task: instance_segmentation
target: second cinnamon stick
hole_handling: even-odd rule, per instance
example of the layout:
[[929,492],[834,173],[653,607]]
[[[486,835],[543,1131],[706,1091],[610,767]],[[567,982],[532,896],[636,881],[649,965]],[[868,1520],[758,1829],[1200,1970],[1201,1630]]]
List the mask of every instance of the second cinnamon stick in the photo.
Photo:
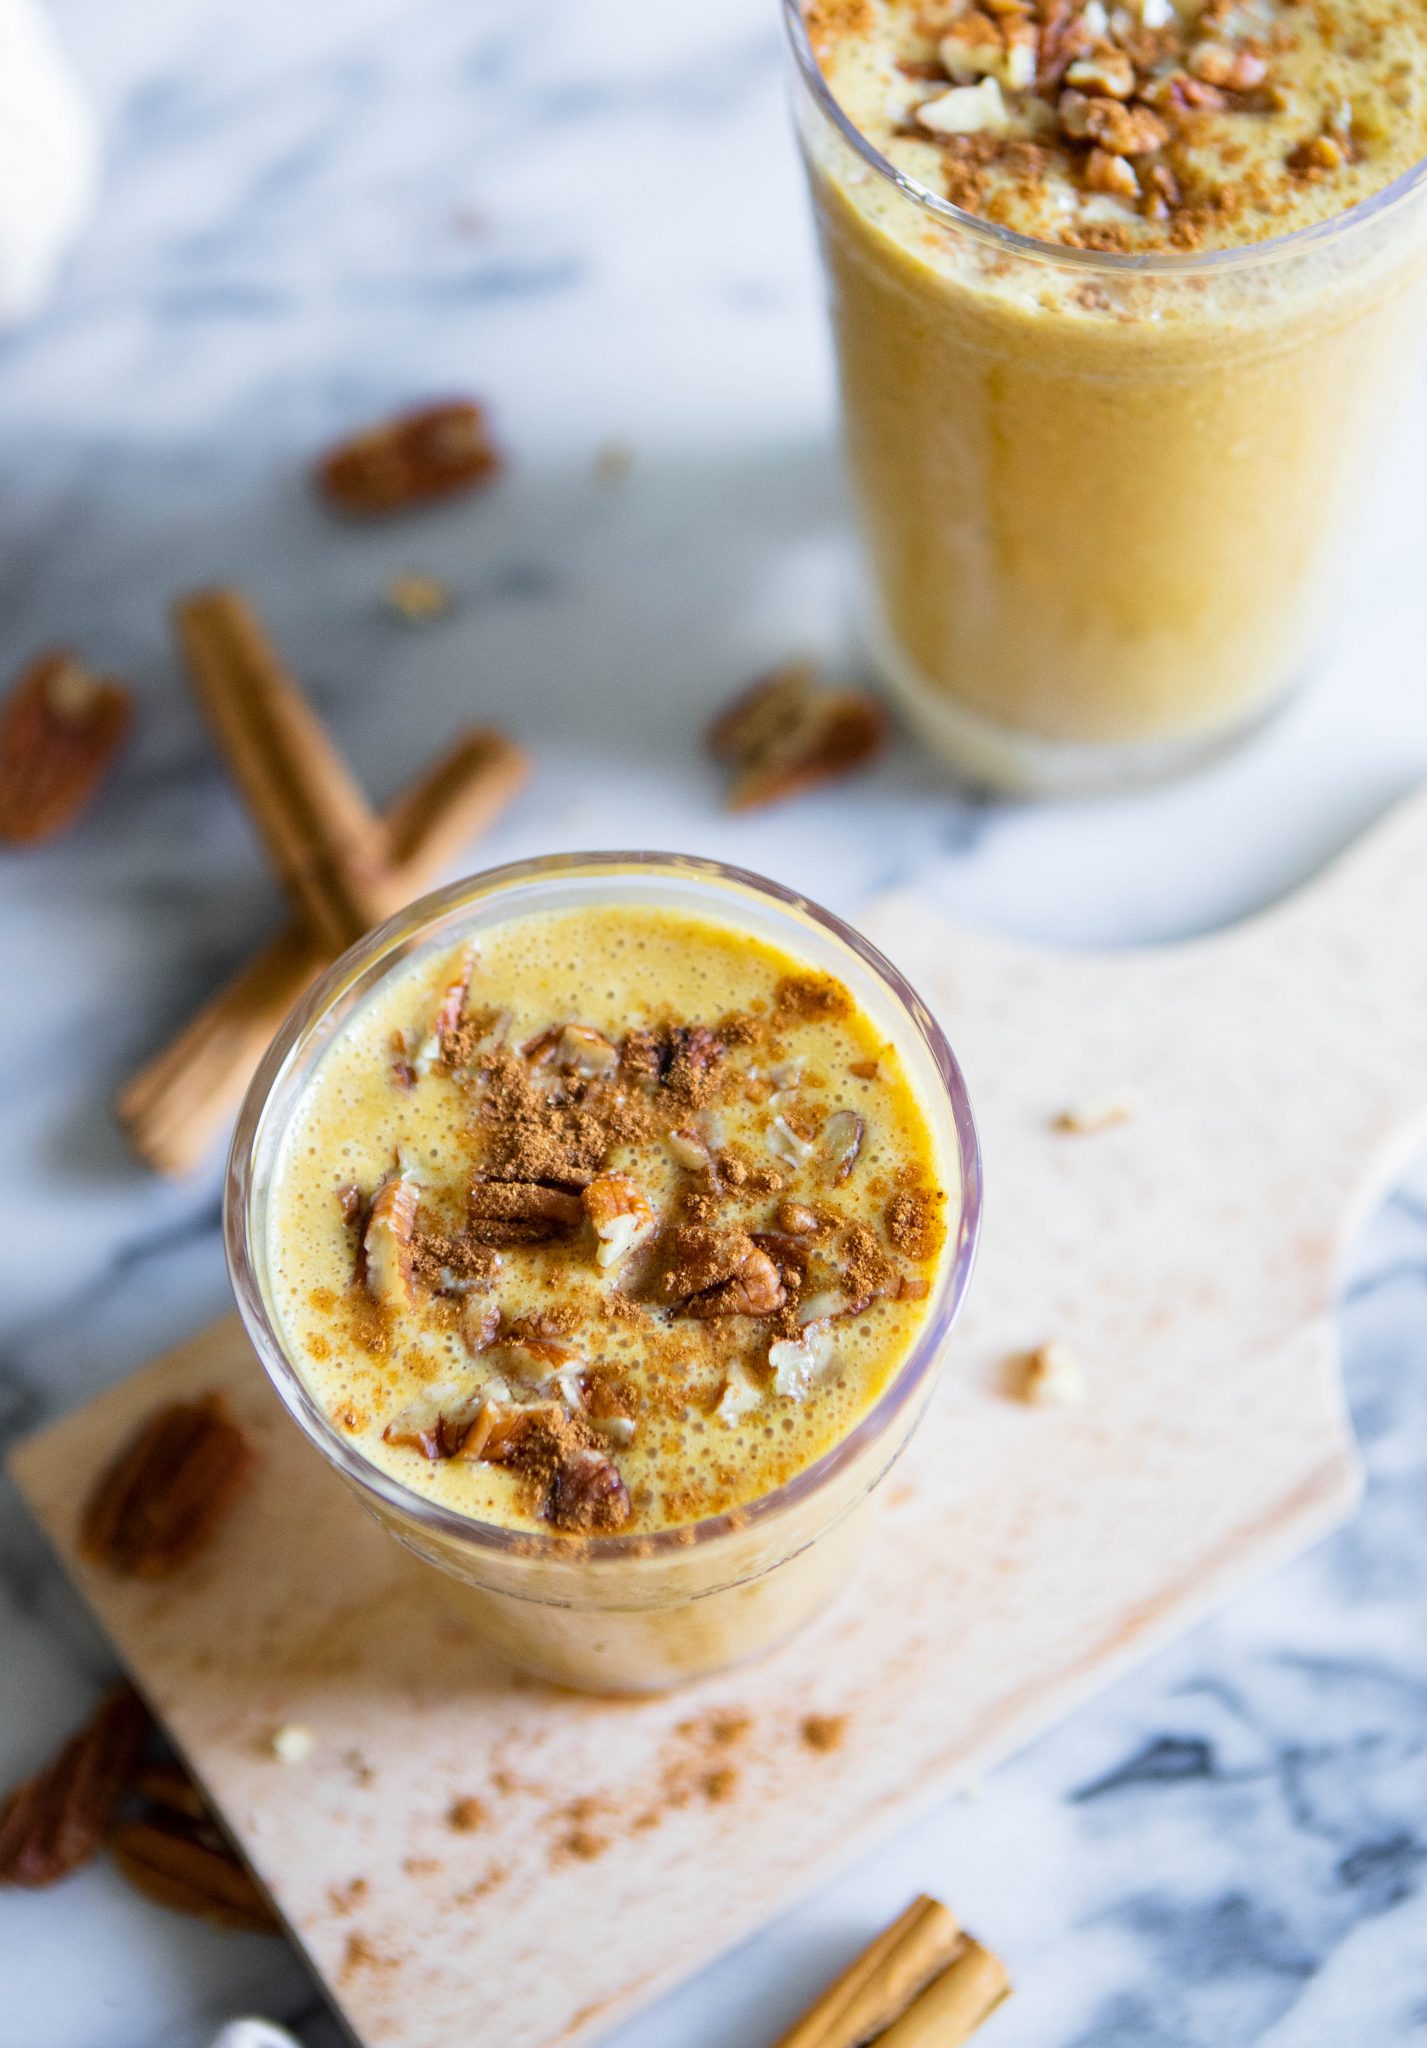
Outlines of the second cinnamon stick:
[[387,840],[381,825],[309,703],[285,669],[255,610],[238,589],[220,587],[192,594],[174,606],[174,624],[193,692],[293,905],[308,922],[316,940],[335,955],[397,907],[385,883]]
[[[169,1045],[137,1071],[117,1096],[116,1113],[137,1156],[160,1172],[177,1176],[197,1166],[235,1109],[262,1054],[289,1010],[329,957],[303,926],[295,924],[266,946],[215,995]],[[392,885],[401,901],[419,894],[497,817],[527,780],[530,765],[524,752],[497,730],[477,727],[460,736],[395,802],[384,821],[393,852]]]

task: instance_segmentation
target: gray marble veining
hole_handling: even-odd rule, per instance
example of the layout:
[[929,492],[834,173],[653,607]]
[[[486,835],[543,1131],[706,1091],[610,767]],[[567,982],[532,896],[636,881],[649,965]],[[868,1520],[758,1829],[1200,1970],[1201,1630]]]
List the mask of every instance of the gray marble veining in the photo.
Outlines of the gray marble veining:
[[[676,844],[760,867],[851,912],[880,886],[916,880],[967,918],[1074,943],[1131,944],[1191,934],[1271,901],[1427,772],[1421,477],[1427,407],[1408,420],[1360,548],[1344,624],[1315,684],[1251,750],[1180,788],[1091,806],[1018,809],[958,797],[905,741],[862,783],[759,820],[728,820],[694,739],[710,708],[755,667],[801,646],[851,665],[851,593],[819,290],[781,97],[773,0],[546,0],[129,0],[56,0],[59,22],[104,117],[109,164],[103,206],[49,314],[0,346],[0,667],[58,636],[135,681],[142,707],[134,748],[97,814],[68,842],[0,870],[0,1443],[77,1401],[223,1309],[215,1165],[181,1188],[157,1184],[128,1162],[106,1112],[113,1084],[272,925],[277,899],[179,686],[163,613],[175,590],[221,575],[253,590],[374,793],[384,796],[463,719],[507,721],[538,755],[538,784],[488,842],[492,860],[583,844]],[[1354,1525],[1102,1697],[967,1799],[945,1806],[618,2036],[619,2048],[755,2048],[918,1886],[938,1890],[1010,1957],[1021,1991],[984,2037],[998,2048],[1355,2048],[1427,2038],[1427,1182],[1420,1173],[1389,1202],[1355,1251],[1343,1298],[1350,1398],[1370,1474]],[[311,2048],[339,2039],[300,1966],[279,1943],[215,1935],[147,1908],[100,1868],[52,1894],[0,1898],[0,2048],[199,2048],[236,2011],[285,2018]],[[508,481],[480,502],[369,533],[334,526],[304,489],[303,464],[333,431],[403,398],[470,386],[490,399],[513,460]],[[8,1487],[0,1486],[0,1780],[38,1761],[111,1667]],[[418,633],[383,610],[389,577],[414,564],[452,583],[456,614]],[[594,457],[610,443],[633,453],[626,482],[600,483]]]

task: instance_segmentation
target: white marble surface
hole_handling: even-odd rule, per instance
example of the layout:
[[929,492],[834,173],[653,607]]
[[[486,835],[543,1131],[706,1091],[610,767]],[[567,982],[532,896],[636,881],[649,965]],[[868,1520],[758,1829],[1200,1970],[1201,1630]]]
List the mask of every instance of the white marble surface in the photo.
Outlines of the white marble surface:
[[[578,845],[676,844],[761,867],[851,913],[879,885],[916,878],[968,918],[1068,942],[1141,942],[1199,931],[1272,900],[1427,772],[1424,406],[1406,423],[1361,547],[1342,635],[1313,688],[1249,752],[1171,792],[1036,811],[959,799],[905,743],[865,782],[758,821],[729,821],[692,739],[709,707],[753,667],[799,646],[844,652],[847,574],[818,283],[782,105],[773,0],[125,0],[58,0],[58,21],[102,112],[109,156],[104,204],[50,313],[0,346],[0,665],[59,635],[136,681],[143,705],[136,745],[96,816],[62,846],[0,867],[0,1440],[75,1402],[224,1308],[215,1171],[173,1188],[130,1166],[106,1115],[111,1086],[273,921],[276,898],[180,689],[163,621],[167,596],[200,578],[237,577],[257,594],[375,793],[385,794],[463,718],[506,720],[538,754],[539,784],[489,843],[491,859]],[[1356,1247],[1343,1298],[1350,1395],[1371,1470],[1367,1503],[1355,1526],[1085,1710],[969,1800],[946,1806],[618,2037],[618,2048],[757,2048],[916,1886],[937,1890],[1011,1959],[1021,1994],[984,2033],[989,2048],[1312,2048],[1427,2039],[1427,1375],[1427,1176],[1418,1171]],[[311,2048],[338,2038],[300,1966],[278,1942],[214,1935],[138,1902],[100,1867],[53,1894],[0,1896],[0,2048],[197,2048],[236,2011],[287,2019]],[[335,428],[448,386],[487,394],[513,457],[510,480],[483,501],[370,534],[336,530],[308,500],[301,465]],[[107,1675],[108,1657],[5,1486],[0,1486],[0,1782],[38,1761]],[[461,597],[456,618],[418,633],[382,614],[379,592],[408,563],[446,575]],[[627,482],[600,486],[592,459],[610,441],[634,451]]]

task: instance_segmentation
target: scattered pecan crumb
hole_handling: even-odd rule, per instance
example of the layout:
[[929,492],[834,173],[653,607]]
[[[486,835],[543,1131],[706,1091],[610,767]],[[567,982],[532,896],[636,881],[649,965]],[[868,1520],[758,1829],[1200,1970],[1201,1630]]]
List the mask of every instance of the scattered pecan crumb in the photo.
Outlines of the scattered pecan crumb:
[[98,679],[67,649],[54,649],[41,654],[20,674],[0,714],[0,844],[32,845],[53,837],[75,821],[92,800],[129,730],[132,703],[128,691],[116,682]]
[[1015,1362],[1013,1369],[1017,1393],[1020,1399],[1030,1405],[1067,1406],[1078,1404],[1085,1396],[1085,1376],[1079,1357],[1070,1346],[1059,1340],[1053,1340],[1034,1349]]
[[1068,1106],[1053,1118],[1053,1127],[1058,1131],[1071,1134],[1095,1134],[1130,1121],[1142,1113],[1144,1103],[1138,1090],[1123,1088]]
[[484,408],[473,400],[456,400],[425,405],[389,419],[342,442],[321,459],[314,474],[319,491],[335,509],[352,516],[381,516],[466,493],[490,482],[499,474],[503,460],[492,441]]
[[756,808],[800,794],[862,766],[880,751],[886,736],[886,716],[878,702],[864,693],[819,686],[811,664],[799,661],[758,680],[716,719],[707,734],[710,751],[734,770],[727,803],[732,811]]
[[831,1753],[840,1748],[845,1738],[849,1716],[843,1715],[832,1716],[815,1714],[804,1717],[800,1729],[801,1739],[808,1748],[819,1753]]
[[611,487],[624,482],[630,473],[634,463],[634,452],[630,444],[619,442],[604,443],[596,452],[592,466],[595,483],[605,487]]
[[311,1728],[295,1723],[284,1723],[273,1730],[267,1739],[267,1748],[275,1760],[285,1765],[295,1765],[307,1760],[315,1750],[316,1738]]
[[128,1576],[149,1579],[164,1577],[192,1558],[210,1539],[246,1481],[255,1462],[251,1447],[218,1393],[194,1403],[175,1403],[152,1414],[96,1483],[83,1514],[80,1547],[87,1558]]
[[418,571],[405,571],[395,576],[387,587],[385,597],[388,607],[409,625],[422,625],[442,616],[452,609],[454,599],[450,586],[437,577]]

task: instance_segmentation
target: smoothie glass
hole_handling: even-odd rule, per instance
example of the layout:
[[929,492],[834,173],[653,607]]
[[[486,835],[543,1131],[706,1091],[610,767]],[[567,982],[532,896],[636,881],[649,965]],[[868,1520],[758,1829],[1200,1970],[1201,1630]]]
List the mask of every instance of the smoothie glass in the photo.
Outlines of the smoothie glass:
[[1193,765],[1253,728],[1301,676],[1324,620],[1355,513],[1416,358],[1427,267],[1427,161],[1351,211],[1289,236],[1205,254],[1106,255],[1047,244],[975,217],[904,178],[851,123],[831,95],[810,45],[799,0],[783,0],[793,62],[795,109],[830,288],[849,470],[870,571],[869,639],[885,681],[927,741],[971,780],[1015,792],[1072,792],[1155,779]]
[[[460,1582],[459,1605],[470,1627],[527,1671],[575,1688],[636,1692],[663,1689],[740,1661],[786,1638],[850,1580],[863,1542],[869,1495],[905,1444],[931,1394],[970,1275],[980,1212],[980,1158],[964,1082],[939,1026],[893,967],[842,921],[772,882],[710,862],[665,855],[599,854],[530,860],[470,878],[412,905],[354,947],[328,970],[280,1032],[251,1086],[236,1129],[227,1175],[225,1227],[231,1275],[242,1318],[274,1386],[298,1425],[366,1507],[404,1546]],[[287,1350],[270,1302],[267,1251],[269,1198],[294,1110],[325,1047],[375,987],[417,955],[521,914],[624,901],[693,911],[762,936],[840,978],[899,1051],[932,1132],[948,1196],[949,1236],[921,1335],[882,1397],[844,1439],[777,1491],[729,1513],[671,1530],[579,1539],[496,1526],[432,1504],[368,1462],[316,1404]]]

